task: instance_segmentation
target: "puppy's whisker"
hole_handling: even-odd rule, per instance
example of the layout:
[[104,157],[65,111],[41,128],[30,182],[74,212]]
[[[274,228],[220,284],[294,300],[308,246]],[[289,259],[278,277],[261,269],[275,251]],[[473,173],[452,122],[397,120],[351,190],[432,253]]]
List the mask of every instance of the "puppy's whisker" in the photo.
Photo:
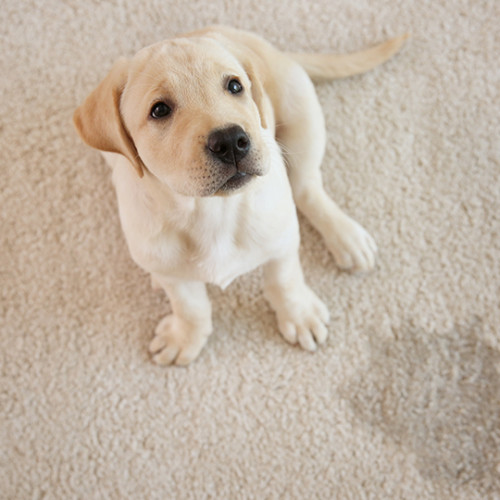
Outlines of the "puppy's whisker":
[[293,149],[293,150],[283,142],[277,139],[276,140],[276,141],[285,157],[289,157],[303,154],[307,152],[309,150],[305,149],[301,150]]

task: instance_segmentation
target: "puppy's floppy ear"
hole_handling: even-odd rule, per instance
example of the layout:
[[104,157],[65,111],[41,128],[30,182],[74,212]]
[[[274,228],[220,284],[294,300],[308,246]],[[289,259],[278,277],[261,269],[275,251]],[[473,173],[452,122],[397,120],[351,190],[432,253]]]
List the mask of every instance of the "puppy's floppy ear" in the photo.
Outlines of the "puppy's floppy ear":
[[121,58],[115,64],[107,76],[76,110],[73,117],[74,124],[83,141],[92,147],[104,151],[119,153],[125,156],[132,164],[141,178],[144,174],[144,167],[133,142],[124,126],[120,111],[120,99],[128,77],[128,62],[125,58]]
[[269,124],[266,118],[269,111],[266,107],[266,95],[264,89],[264,79],[265,71],[263,68],[264,63],[258,54],[243,44],[237,44],[233,42],[229,42],[225,37],[216,36],[216,39],[220,40],[226,49],[236,57],[242,66],[251,82],[251,90],[252,98],[257,106],[260,117],[262,127],[266,129]]
[[243,62],[243,66],[252,84],[251,89],[252,97],[257,106],[260,116],[261,124],[264,129],[268,128],[266,117],[265,100],[265,95],[261,73],[258,69],[258,65],[252,62],[250,58],[246,58]]

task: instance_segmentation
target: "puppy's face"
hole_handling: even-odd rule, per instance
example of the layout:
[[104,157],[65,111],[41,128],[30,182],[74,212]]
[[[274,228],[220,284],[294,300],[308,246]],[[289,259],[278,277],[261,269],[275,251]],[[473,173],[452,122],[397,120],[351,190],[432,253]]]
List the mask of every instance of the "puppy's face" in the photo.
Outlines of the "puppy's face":
[[178,193],[190,196],[204,196],[229,193],[241,188],[255,177],[266,174],[269,168],[269,153],[265,143],[261,115],[255,99],[256,91],[255,86],[240,62],[215,40],[188,38],[163,42],[140,51],[129,64],[127,82],[121,95],[120,112],[124,126],[144,166],[162,182]]

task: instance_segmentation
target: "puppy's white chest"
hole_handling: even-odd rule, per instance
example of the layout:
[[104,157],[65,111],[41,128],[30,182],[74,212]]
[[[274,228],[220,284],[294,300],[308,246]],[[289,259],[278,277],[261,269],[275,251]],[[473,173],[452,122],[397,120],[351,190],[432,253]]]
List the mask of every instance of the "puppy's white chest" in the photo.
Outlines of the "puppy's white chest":
[[217,231],[210,237],[194,246],[183,258],[179,259],[179,264],[182,269],[182,277],[190,276],[194,279],[215,284],[223,288],[227,287],[235,278],[257,267],[263,260],[262,250],[250,239],[237,243],[234,232]]
[[298,230],[293,206],[286,196],[279,201],[275,199],[266,200],[266,195],[246,200],[222,200],[219,206],[202,207],[190,223],[188,230],[163,233],[156,241],[157,248],[154,252],[159,257],[157,261],[164,274],[181,279],[190,279],[215,284],[223,288],[229,285],[235,278],[252,270],[271,259],[277,257],[292,246],[298,243]]

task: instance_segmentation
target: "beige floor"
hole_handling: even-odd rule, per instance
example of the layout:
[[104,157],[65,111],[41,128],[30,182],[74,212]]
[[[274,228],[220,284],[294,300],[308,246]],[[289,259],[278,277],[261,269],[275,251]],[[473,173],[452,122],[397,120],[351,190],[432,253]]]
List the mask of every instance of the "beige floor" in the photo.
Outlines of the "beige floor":
[[[500,287],[500,4],[495,1],[398,1],[304,0],[279,2],[222,0],[64,1],[6,0],[0,10],[0,170],[0,437],[0,497],[7,499],[363,499],[500,499]],[[148,277],[131,262],[121,233],[109,173],[100,156],[80,143],[70,121],[73,110],[120,55],[130,55],[145,44],[217,21],[257,31],[283,49],[352,51],[410,30],[414,38],[398,57],[370,74],[318,87],[329,131],[323,178],[334,199],[373,233],[381,250],[377,272],[366,276],[339,274],[317,233],[302,220],[302,261],[309,283],[327,303],[333,316],[328,344],[313,356],[283,342],[261,293],[259,271],[240,279],[223,292],[212,287],[216,331],[198,361],[187,369],[158,368],[151,363],[146,349],[156,323],[169,308],[161,293],[151,291]]]

